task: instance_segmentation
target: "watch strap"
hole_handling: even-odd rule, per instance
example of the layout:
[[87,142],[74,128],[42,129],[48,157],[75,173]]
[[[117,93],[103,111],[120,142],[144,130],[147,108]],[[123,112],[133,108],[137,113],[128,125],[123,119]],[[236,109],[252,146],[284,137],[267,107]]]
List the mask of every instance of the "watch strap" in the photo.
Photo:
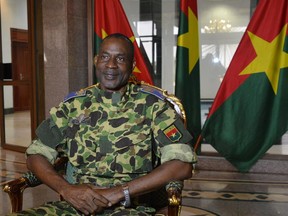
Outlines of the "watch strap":
[[129,207],[131,204],[131,200],[129,190],[129,188],[127,184],[123,184],[125,185],[122,185],[122,189],[124,194],[124,198],[125,200],[120,203],[125,207]]

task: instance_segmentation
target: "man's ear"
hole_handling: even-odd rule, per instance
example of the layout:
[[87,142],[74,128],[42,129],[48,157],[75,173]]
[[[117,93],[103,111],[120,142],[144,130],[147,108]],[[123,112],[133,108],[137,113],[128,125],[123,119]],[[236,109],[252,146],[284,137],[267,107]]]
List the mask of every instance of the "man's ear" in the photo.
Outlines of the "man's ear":
[[95,67],[98,60],[98,56],[97,54],[94,58],[94,62],[93,60],[94,65]]

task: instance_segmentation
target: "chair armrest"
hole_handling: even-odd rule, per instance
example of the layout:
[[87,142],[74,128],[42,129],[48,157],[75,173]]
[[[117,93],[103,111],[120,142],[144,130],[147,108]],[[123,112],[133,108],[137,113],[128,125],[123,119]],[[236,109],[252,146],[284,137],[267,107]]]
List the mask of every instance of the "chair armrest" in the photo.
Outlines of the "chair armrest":
[[11,202],[12,212],[14,212],[22,210],[23,196],[23,192],[25,189],[25,188],[29,187],[28,180],[27,178],[21,177],[20,178],[12,180],[3,185],[3,191],[7,193],[8,193],[9,197]]
[[23,194],[24,190],[28,187],[35,187],[43,183],[37,179],[37,178],[32,172],[28,171],[22,175],[22,177],[9,181],[3,185],[3,191],[7,193],[8,193],[10,199],[12,211],[13,212],[21,211],[22,210],[23,200]]
[[[3,185],[3,191],[7,193],[8,193],[10,199],[12,210],[12,212],[20,211],[22,210],[23,198],[23,194],[24,190],[28,187],[35,187],[43,183],[30,171],[28,171],[22,175],[22,177],[9,181]],[[67,157],[62,157],[57,159],[54,165],[53,165],[56,171],[62,174],[66,173],[65,172],[66,166],[68,159]]]
[[182,195],[181,197],[183,186],[183,182],[181,181],[171,181],[173,182],[169,182],[169,183],[166,187],[166,189],[168,197],[168,216],[179,216],[180,214],[181,209]]

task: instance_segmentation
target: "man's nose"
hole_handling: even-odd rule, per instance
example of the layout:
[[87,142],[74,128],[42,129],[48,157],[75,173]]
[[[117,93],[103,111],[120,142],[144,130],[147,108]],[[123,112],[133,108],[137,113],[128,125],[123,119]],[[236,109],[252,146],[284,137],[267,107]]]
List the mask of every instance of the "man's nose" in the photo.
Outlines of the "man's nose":
[[110,68],[114,68],[117,67],[117,62],[116,58],[111,57],[108,61],[106,65],[106,66]]

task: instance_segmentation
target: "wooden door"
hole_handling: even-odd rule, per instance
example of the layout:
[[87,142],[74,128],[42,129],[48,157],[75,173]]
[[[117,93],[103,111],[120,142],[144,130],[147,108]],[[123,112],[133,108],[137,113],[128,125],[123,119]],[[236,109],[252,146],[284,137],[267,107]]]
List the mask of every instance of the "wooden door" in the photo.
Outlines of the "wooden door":
[[27,30],[11,29],[11,37],[12,71],[12,81],[16,81],[13,87],[13,95],[14,111],[19,111],[30,110],[31,102],[30,87],[31,89],[31,61],[29,52],[28,41],[28,34]]

